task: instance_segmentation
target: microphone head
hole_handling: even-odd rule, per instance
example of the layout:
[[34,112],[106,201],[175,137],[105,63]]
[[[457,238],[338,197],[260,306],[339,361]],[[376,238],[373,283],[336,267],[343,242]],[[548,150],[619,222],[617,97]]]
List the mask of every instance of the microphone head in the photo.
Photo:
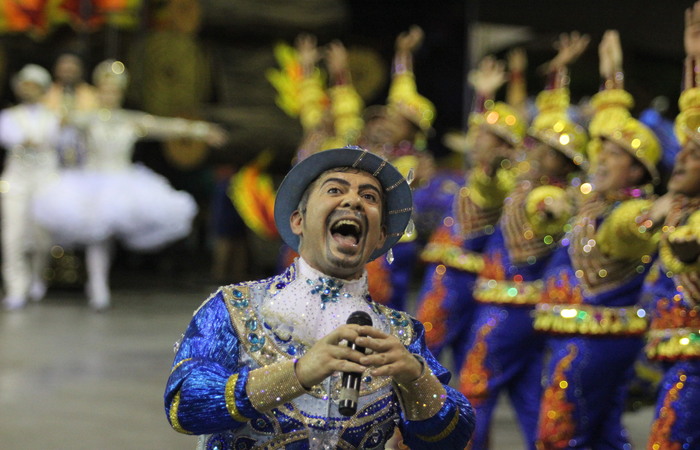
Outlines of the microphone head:
[[368,313],[364,311],[356,311],[351,313],[346,322],[348,324],[354,324],[364,326],[372,326],[372,320]]

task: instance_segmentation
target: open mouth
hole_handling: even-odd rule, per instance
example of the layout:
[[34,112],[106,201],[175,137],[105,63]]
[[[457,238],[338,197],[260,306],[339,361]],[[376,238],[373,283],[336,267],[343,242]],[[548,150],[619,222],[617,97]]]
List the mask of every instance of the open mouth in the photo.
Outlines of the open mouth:
[[359,243],[362,237],[362,226],[360,222],[355,219],[342,218],[331,225],[330,232],[334,240],[342,246],[340,247],[356,247]]

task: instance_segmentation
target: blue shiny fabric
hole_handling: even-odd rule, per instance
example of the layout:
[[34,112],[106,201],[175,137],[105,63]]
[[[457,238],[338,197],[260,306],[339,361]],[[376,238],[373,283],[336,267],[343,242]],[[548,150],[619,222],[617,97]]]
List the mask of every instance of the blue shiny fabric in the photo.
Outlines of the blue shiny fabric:
[[[700,359],[673,355],[660,355],[665,359],[661,365],[664,373],[659,386],[656,405],[649,440],[649,445],[657,444],[661,448],[672,448],[691,449],[700,448],[700,416],[697,412],[697,406],[700,402]],[[677,319],[681,310],[687,322],[675,322],[675,328],[685,328],[689,331],[695,330],[693,320],[693,308],[688,303],[672,278],[667,276],[663,267],[659,267],[658,279],[646,286],[646,295],[651,299],[649,308],[653,326],[655,320],[660,320],[663,315],[667,315],[675,309]],[[669,337],[673,336],[674,328],[663,328]],[[651,328],[656,332],[662,331]],[[680,299],[674,302],[674,298]]]
[[[440,281],[445,290],[443,297],[438,300],[446,312],[444,324],[445,334],[443,338],[431,341],[429,345],[430,351],[439,357],[445,349],[450,349],[455,370],[459,370],[463,363],[465,355],[465,348],[464,343],[468,340],[476,306],[473,296],[473,289],[477,277],[476,273],[459,270],[451,267],[446,267],[445,272]],[[425,274],[418,297],[418,309],[426,302],[428,297],[433,295],[440,288],[435,285],[434,274],[438,264],[432,263],[426,266]],[[429,301],[436,301],[434,298]]]
[[[247,349],[234,329],[224,294],[222,289],[200,307],[193,318],[179,346],[167,384],[164,399],[166,415],[177,431],[208,436],[205,447],[218,449],[263,448],[254,436],[269,436],[265,439],[290,436],[283,449],[311,449],[308,432],[314,421],[304,423],[291,416],[302,417],[305,413],[293,401],[266,413],[256,411],[247,396],[246,387],[250,368],[244,363]],[[410,448],[464,448],[474,427],[474,412],[464,396],[446,386],[448,395],[441,410],[432,418],[418,422],[405,420],[395,392],[377,399],[358,412],[357,419],[365,416],[368,420],[358,420],[357,425],[347,427],[339,438],[355,448],[382,448],[391,435],[397,423],[405,440],[412,443]],[[423,326],[417,321],[404,319],[405,315],[388,311],[388,318],[413,331],[413,338],[407,349],[424,359],[443,384],[449,383],[450,374],[432,355],[425,346]],[[290,271],[283,275],[259,282],[245,284],[247,288],[258,295],[229,301],[248,301],[252,304],[265,296],[270,289],[283,289],[290,278]],[[235,404],[239,421],[233,418],[226,405],[226,384],[233,375],[239,376],[234,388]],[[421,438],[439,435],[452,423],[456,425],[441,439],[429,442]],[[273,340],[266,326],[257,329]],[[352,420],[345,418],[320,418],[337,421]]]
[[[443,350],[448,348],[451,352],[455,370],[459,371],[463,363],[465,355],[465,343],[469,338],[476,305],[473,295],[473,290],[478,274],[473,272],[458,269],[449,265],[440,263],[427,263],[425,269],[423,279],[417,300],[417,310],[424,308],[430,309],[441,308],[445,313],[445,317],[439,319],[445,322],[445,334],[440,339],[430,339],[429,349],[437,356],[441,356]],[[468,252],[481,253],[486,246],[492,234],[484,233],[471,236],[463,240],[462,248]],[[450,235],[455,237],[461,235],[460,225],[456,223],[450,227],[441,226],[440,228],[449,230]],[[438,265],[444,265],[445,271],[439,281],[442,285],[436,285],[435,271]],[[420,317],[424,321],[430,321],[436,319],[432,317]],[[434,302],[430,306],[425,302]],[[439,292],[445,292],[440,297]]]

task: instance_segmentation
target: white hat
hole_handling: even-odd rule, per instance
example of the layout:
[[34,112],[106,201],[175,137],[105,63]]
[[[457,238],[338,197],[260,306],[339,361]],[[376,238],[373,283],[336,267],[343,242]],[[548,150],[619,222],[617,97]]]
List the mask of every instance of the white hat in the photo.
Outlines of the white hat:
[[12,84],[13,90],[17,90],[19,84],[25,82],[32,82],[38,84],[45,90],[49,88],[52,80],[50,73],[47,70],[40,66],[35,64],[26,64],[20,71],[16,73],[12,79]]

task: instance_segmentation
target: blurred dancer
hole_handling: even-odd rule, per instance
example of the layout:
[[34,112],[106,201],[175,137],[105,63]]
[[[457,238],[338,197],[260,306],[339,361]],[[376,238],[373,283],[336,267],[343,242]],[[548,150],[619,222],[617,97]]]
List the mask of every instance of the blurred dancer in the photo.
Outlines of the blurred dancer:
[[540,396],[543,352],[543,339],[534,332],[532,314],[541,294],[543,270],[564,233],[565,226],[573,213],[574,201],[571,188],[581,185],[580,171],[587,166],[584,155],[587,139],[585,130],[568,118],[569,93],[567,68],[587,47],[588,37],[573,33],[561,37],[558,44],[559,53],[549,66],[548,88],[539,94],[536,102],[539,112],[529,131],[532,141],[528,150],[529,158],[519,164],[521,168],[518,183],[505,200],[501,217],[483,251],[484,266],[475,282],[473,296],[477,303],[472,331],[465,345],[467,353],[460,377],[460,390],[472,401],[477,413],[477,423],[471,445],[474,450],[488,448],[491,419],[500,394],[506,390],[517,416],[527,448],[534,449]]
[[628,382],[633,374],[633,365],[643,345],[643,335],[647,325],[643,310],[638,305],[641,289],[655,252],[656,244],[648,223],[643,218],[650,205],[651,185],[658,182],[657,164],[661,158],[661,148],[654,134],[644,125],[629,115],[632,99],[623,87],[622,52],[617,33],[609,30],[604,36],[599,47],[600,69],[605,88],[591,99],[597,110],[588,129],[592,138],[589,153],[595,161],[590,185],[585,183],[579,187],[584,196],[572,224],[572,229],[562,241],[562,247],[555,252],[546,269],[543,299],[536,309],[535,329],[551,334],[545,339],[552,358],[545,369],[546,383],[541,402],[537,445],[542,449],[576,448],[601,448],[624,449],[630,446],[622,421]]
[[110,306],[109,275],[113,239],[119,239],[127,248],[135,250],[156,250],[173,241],[188,236],[197,207],[194,199],[186,192],[174,190],[165,178],[142,166],[132,163],[134,144],[141,138],[162,139],[176,137],[187,137],[203,140],[214,146],[223,145],[226,134],[218,127],[209,123],[158,117],[136,111],[124,110],[121,105],[128,80],[126,69],[120,61],[104,61],[95,68],[94,81],[98,91],[100,109],[93,113],[74,113],[70,120],[86,134],[88,157],[84,169],[66,170],[59,181],[37,199],[34,210],[37,220],[53,233],[57,242],[66,245],[85,245],[88,277],[86,289],[91,307],[98,312]]
[[[500,215],[503,200],[512,187],[512,179],[509,168],[520,152],[527,125],[514,108],[502,102],[495,103],[493,99],[498,88],[504,84],[506,78],[504,65],[488,56],[470,76],[470,80],[477,94],[476,107],[470,119],[471,124],[469,134],[473,136],[473,144],[469,150],[474,168],[465,175],[467,185],[455,194],[451,213],[445,216],[440,227],[434,232],[420,257],[427,264],[424,280],[419,294],[417,316],[426,326],[426,341],[432,352],[439,356],[444,348],[451,348],[454,367],[458,370],[462,367],[465,349],[464,345],[468,338],[475,306],[472,295],[473,288],[477,275],[483,268],[482,250]],[[470,211],[460,215],[460,211]]]
[[54,147],[59,132],[59,118],[40,103],[51,82],[50,73],[38,65],[30,64],[22,68],[12,79],[12,87],[19,104],[0,112],[0,143],[7,151],[2,179],[2,270],[5,292],[3,306],[7,309],[17,309],[24,306],[28,298],[37,299],[42,298],[46,290],[43,278],[43,271],[46,266],[51,243],[48,235],[36,224],[31,215],[32,202],[39,191],[57,175],[58,159]]
[[[97,90],[84,80],[84,69],[83,62],[77,54],[71,53],[62,53],[56,60],[53,70],[54,79],[42,102],[57,115],[64,118],[71,115],[75,111],[95,111],[98,106]],[[61,166],[70,167],[82,164],[86,156],[85,144],[79,130],[66,121],[62,123],[57,149]]]
[[694,69],[700,59],[700,1],[686,12],[685,43],[686,56],[684,89],[679,100],[680,113],[676,120],[676,131],[682,147],[676,158],[668,186],[668,194],[656,201],[649,214],[654,228],[661,231],[660,248],[660,270],[653,291],[653,305],[646,354],[651,359],[663,362],[664,374],[661,383],[648,446],[649,450],[696,448],[700,445],[700,416],[695,412],[700,398],[700,341],[697,334],[700,329],[700,135],[697,130],[700,123],[700,80]]

